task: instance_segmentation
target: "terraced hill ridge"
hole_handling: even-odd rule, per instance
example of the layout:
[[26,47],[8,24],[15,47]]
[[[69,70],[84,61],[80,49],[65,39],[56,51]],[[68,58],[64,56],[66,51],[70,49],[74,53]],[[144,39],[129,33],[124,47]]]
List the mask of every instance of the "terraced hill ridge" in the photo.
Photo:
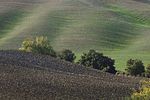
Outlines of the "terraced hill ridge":
[[16,51],[0,51],[0,99],[3,100],[58,100],[88,100],[115,99],[113,100],[120,99],[130,96],[133,90],[139,88],[139,81],[143,78],[133,77],[117,76],[95,70],[78,65],[73,64],[48,56],[22,52]]
[[118,70],[124,70],[126,61],[131,58],[135,58],[143,60],[146,65],[149,64],[150,56],[150,46],[149,42],[150,36],[150,0],[0,0],[0,49],[18,49],[25,38],[39,36],[43,35],[48,37],[55,49],[59,51],[65,48],[74,50],[78,55],[90,49],[95,49],[115,59]]

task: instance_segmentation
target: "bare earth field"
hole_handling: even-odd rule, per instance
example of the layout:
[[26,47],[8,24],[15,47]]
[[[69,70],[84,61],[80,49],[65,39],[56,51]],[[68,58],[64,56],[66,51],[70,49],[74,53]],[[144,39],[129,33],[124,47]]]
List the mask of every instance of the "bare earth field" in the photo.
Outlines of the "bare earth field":
[[130,77],[120,76],[113,75],[95,70],[78,65],[73,64],[48,56],[34,54],[16,51],[0,51],[0,100],[103,100],[101,99],[108,100],[121,100],[126,97],[129,97],[134,89],[138,89],[141,78]]

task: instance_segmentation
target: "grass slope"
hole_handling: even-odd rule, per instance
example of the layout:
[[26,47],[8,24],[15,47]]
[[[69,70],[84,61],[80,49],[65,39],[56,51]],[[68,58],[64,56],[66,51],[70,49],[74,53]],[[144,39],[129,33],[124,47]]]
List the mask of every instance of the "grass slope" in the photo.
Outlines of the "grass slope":
[[82,100],[80,99],[88,100],[95,99],[93,100],[105,99],[103,100],[114,99],[122,99],[125,97],[129,97],[133,90],[133,88],[136,89],[139,87],[139,82],[141,78],[136,77],[115,76],[108,73],[100,72],[99,71],[88,68],[78,65],[73,64],[53,58],[49,56],[40,55],[36,55],[31,53],[27,53],[15,51],[0,51],[0,86],[1,84],[0,93],[1,91],[0,98],[2,100],[8,100],[12,99],[17,100],[26,100],[24,99],[31,100],[66,100]]
[[[12,3],[6,0],[0,0],[0,2],[4,1],[3,2],[9,5],[14,5],[9,8],[15,8],[15,3],[21,10],[25,12],[24,16],[19,16],[22,20],[19,22],[15,20],[16,16],[10,13],[10,18],[15,19],[8,22],[13,24],[14,29],[6,25],[5,28],[0,29],[1,37],[0,42],[0,47],[3,49],[15,49],[19,47],[24,38],[29,37],[40,35],[48,36],[49,39],[53,45],[56,50],[61,50],[67,48],[74,50],[78,55],[85,52],[89,49],[96,49],[113,58],[116,59],[116,65],[119,70],[124,70],[125,62],[130,58],[137,58],[143,60],[145,64],[148,64],[150,59],[150,45],[148,43],[150,36],[149,32],[150,30],[150,6],[148,1],[141,2],[138,0],[88,0],[54,0],[48,1],[48,0],[33,2],[24,0],[20,1],[14,0],[16,1]],[[4,33],[2,31],[7,29],[11,30]],[[18,4],[23,2],[24,6],[20,4]],[[7,9],[8,12],[11,9]],[[19,24],[14,24],[17,22]],[[2,17],[5,15],[1,15]]]

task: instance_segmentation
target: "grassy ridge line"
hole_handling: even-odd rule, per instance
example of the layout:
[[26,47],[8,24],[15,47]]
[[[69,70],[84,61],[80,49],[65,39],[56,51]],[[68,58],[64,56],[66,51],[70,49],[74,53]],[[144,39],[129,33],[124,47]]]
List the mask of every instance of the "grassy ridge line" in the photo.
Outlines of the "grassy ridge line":
[[147,52],[148,53],[150,49],[150,44],[148,43],[150,36],[149,32],[150,34],[150,28],[146,28],[142,27],[144,28],[139,31],[140,33],[141,31],[141,35],[138,36],[133,42],[131,46],[126,49],[130,51],[134,51]]
[[[24,15],[24,12],[20,10],[14,9],[16,10],[11,10],[7,12],[3,13],[5,14],[0,15],[0,38],[4,38],[2,37],[6,36],[6,34],[12,30],[13,30],[13,29],[21,20]],[[13,17],[10,17],[11,16]]]
[[[104,27],[104,30],[110,30],[108,31],[102,31],[103,32],[105,33],[103,34],[99,34],[101,31],[100,31],[96,30],[100,28],[103,30],[103,27],[99,27],[102,26],[101,23],[105,22],[104,21],[100,21],[100,22],[95,24],[94,18],[97,19],[95,18],[103,15],[97,15],[92,13],[90,13],[94,15],[93,16],[89,15],[86,16],[90,16],[88,19],[88,17],[81,23],[86,23],[82,25],[86,25],[84,26],[80,26],[78,22],[74,22],[76,23],[76,25],[74,28],[74,25],[69,25],[71,26],[73,26],[64,30],[67,30],[63,33],[62,31],[61,35],[64,36],[65,35],[70,35],[65,37],[67,38],[63,38],[62,36],[62,40],[61,45],[62,43],[62,47],[66,45],[67,45],[69,46],[71,43],[71,41],[66,39],[69,39],[72,35],[73,34],[77,34],[77,37],[76,36],[73,38],[77,39],[80,36],[80,34],[79,36],[77,32],[70,34],[71,31],[72,33],[72,29],[76,28],[76,26],[78,26],[76,30],[78,30],[79,28],[79,33],[83,32],[87,34],[88,34],[86,38],[85,36],[85,34],[81,35],[82,36],[80,37],[84,37],[84,38],[80,38],[82,39],[78,40],[83,42],[81,43],[85,43],[87,42],[92,44],[90,45],[95,45],[93,44],[97,43],[91,40],[91,42],[88,37],[92,36],[90,35],[91,34],[94,34],[92,38],[97,38],[93,40],[99,40],[96,42],[98,42],[95,47],[99,46],[97,45],[103,45],[100,47],[105,48],[106,45],[106,48],[110,49],[111,48],[115,48],[120,46],[122,47],[123,45],[123,47],[129,43],[130,43],[130,39],[127,34],[122,34],[120,33],[125,31],[124,30],[129,30],[127,29],[126,29],[128,24],[126,25],[125,23],[116,23],[116,21],[110,21],[110,23],[106,23],[106,25],[104,24],[102,24],[107,27]],[[49,32],[48,33],[51,35],[49,36],[53,36],[56,32],[54,34],[50,32],[50,34],[48,29],[49,28],[51,27],[49,27],[45,29],[47,31],[41,30],[41,32],[44,31],[43,33]],[[123,30],[122,30],[115,29],[112,27],[116,25],[117,24],[118,24],[118,28],[120,26],[121,28],[121,25]],[[59,35],[58,34],[58,39],[57,38],[56,36],[56,39],[54,42],[58,42],[57,40],[60,40],[61,40],[61,39],[59,39]],[[121,40],[116,39],[117,38],[116,36],[122,37],[119,39]],[[94,29],[93,26],[100,26],[98,27]],[[130,33],[131,35],[131,32],[129,31],[125,33]],[[79,43],[77,41],[77,43],[77,44],[75,43],[76,45],[73,46],[76,46]],[[79,19],[79,22],[83,20],[82,17],[80,21]],[[90,22],[91,24],[88,27],[88,25]],[[56,44],[56,45],[61,43],[53,43]],[[99,20],[103,20],[101,18],[101,16]],[[80,28],[84,29],[80,31],[80,29]],[[41,33],[37,32],[39,33],[36,33],[36,35]],[[98,38],[102,39],[100,40],[96,39]],[[92,20],[90,21],[88,23],[88,20]],[[57,24],[55,25],[53,26],[55,26],[59,25]],[[90,29],[91,25],[93,27]],[[96,9],[92,9],[92,11],[94,10]],[[52,38],[54,37],[50,38],[50,39],[54,39]],[[95,17],[92,19],[90,18]],[[55,22],[57,19],[56,17]],[[116,33],[114,32],[119,31]],[[127,39],[129,38],[129,40],[126,40]],[[126,41],[120,41],[123,40],[124,40]],[[72,21],[74,19],[73,17]],[[80,17],[82,16],[77,16]],[[110,24],[113,23],[112,25]],[[76,13],[78,13],[77,11]],[[29,28],[28,30],[30,30]],[[57,30],[56,28],[55,30]],[[89,28],[90,30],[88,30]],[[58,45],[57,47],[59,47]],[[108,25],[109,24],[111,25]],[[67,32],[68,31],[70,32]],[[87,38],[87,41],[86,39]],[[122,43],[119,43],[120,42]],[[61,36],[60,37],[61,38]]]
[[57,6],[62,3],[56,1],[52,1],[44,4],[41,4],[37,9],[33,10],[33,12],[31,14],[24,18],[24,20],[19,23],[11,32],[7,33],[8,35],[2,38],[0,41],[1,44],[0,45],[3,46],[7,40],[10,40],[15,37],[21,34],[22,33],[26,32],[26,30],[30,30],[33,26],[34,27],[40,23],[40,21],[44,18],[44,14],[45,16],[48,12],[49,14],[49,11],[53,10],[53,7],[54,9],[57,4]]
[[[62,41],[59,43],[54,43],[60,45],[56,46],[61,48],[66,45],[70,45],[73,44],[71,40],[70,39],[74,40],[74,45],[71,47],[75,46],[80,45],[78,41],[80,41],[80,43],[85,43],[84,47],[87,44],[92,45],[92,43],[98,42],[100,46],[100,47],[105,48],[104,45],[109,49],[113,47],[114,48],[121,46],[124,47],[129,45],[133,43],[132,42],[137,36],[141,34],[142,33],[139,33],[137,29],[139,28],[138,26],[140,25],[140,28],[144,26],[148,26],[149,25],[149,21],[145,20],[144,21],[139,20],[141,17],[143,20],[142,16],[136,15],[137,14],[131,15],[130,13],[125,10],[118,11],[116,13],[116,8],[114,9],[113,7],[113,13],[117,14],[112,18],[118,18],[118,13],[119,15],[119,21],[117,20],[109,20],[109,23],[104,24],[105,22],[104,20],[107,20],[102,18],[102,15],[93,13],[90,13],[93,11],[86,12],[85,10],[83,11],[89,14],[85,14],[86,17],[83,17],[85,19],[82,19],[81,15],[79,18],[81,17],[81,19],[78,19],[78,21],[73,23],[73,25],[70,25],[69,28],[64,30],[64,32],[62,32],[60,37],[54,41],[57,41],[55,42]],[[124,12],[123,17],[119,14],[123,12]],[[93,41],[90,41],[90,37],[94,39]],[[101,39],[99,40],[94,38],[96,38],[97,37]],[[131,20],[135,18],[136,18],[135,20],[131,21]],[[99,31],[101,30],[103,30],[104,28],[104,31]],[[95,13],[99,13],[98,11]],[[99,19],[96,17],[100,17]],[[99,21],[99,20],[103,20],[103,21]],[[73,29],[75,30],[77,31],[73,31]],[[98,31],[97,29],[101,29]],[[96,19],[96,21],[93,20]],[[104,25],[103,26],[103,27],[100,26]],[[91,16],[89,17],[86,16]],[[101,10],[100,12],[102,12]],[[102,14],[104,15],[106,14]],[[79,23],[80,21],[80,25]],[[104,23],[102,24],[100,23]],[[77,45],[76,43],[77,41]],[[97,47],[96,45],[95,47]],[[138,18],[139,16],[139,19]],[[97,28],[94,28],[95,27]],[[70,34],[71,33],[73,34]],[[84,34],[85,33],[87,34]],[[103,34],[100,34],[101,33]],[[93,35],[90,35],[91,34]],[[95,39],[95,42],[94,41]]]
[[[140,13],[136,12],[132,12],[132,13],[126,10],[119,7],[119,8],[115,6],[115,9],[112,9],[116,12],[115,13],[121,12],[123,14],[119,15],[122,16],[123,19],[125,19],[125,21],[130,23],[134,26],[137,31],[135,31],[133,35],[133,39],[130,41],[130,45],[129,45],[125,48],[122,50],[117,50],[113,52],[112,53],[112,54],[106,51],[106,53],[104,50],[104,54],[105,53],[109,56],[110,56],[116,60],[116,66],[122,66],[117,68],[119,69],[117,70],[124,70],[126,65],[126,61],[131,58],[134,59],[139,59],[143,60],[143,62],[145,65],[146,66],[149,64],[150,56],[149,57],[150,51],[149,53],[150,45],[148,43],[150,37],[149,33],[150,23],[150,18],[147,16],[148,17],[143,17],[147,15],[142,15]],[[130,19],[135,19],[133,20]]]
[[[93,14],[93,16],[89,15],[90,17],[89,18],[87,17],[85,21],[85,26],[87,24],[88,25],[89,23],[93,23],[93,24],[90,25],[90,26],[86,27],[83,26],[83,28],[85,32],[87,30],[87,33],[88,31],[91,31],[92,34],[94,34],[94,32],[92,32],[93,31],[95,30],[95,31],[97,31],[97,29],[95,29],[94,30],[92,29],[92,30],[88,30],[89,29],[89,27],[91,27],[91,25],[94,25],[94,23],[97,21],[94,21],[94,18],[93,19],[90,18],[95,17],[95,18],[103,15],[98,15],[98,16],[94,14]],[[116,43],[116,40],[111,40],[112,38],[108,38],[108,39],[106,37],[109,37],[110,33],[107,36],[104,35],[104,36],[101,36],[100,38],[105,38],[100,41],[101,42],[101,46],[103,43],[106,43],[106,45],[109,45],[108,47],[105,48],[109,48],[109,46],[111,46],[112,44],[114,44],[114,46],[116,46],[116,44],[117,44],[118,47],[120,43],[118,43],[118,44]],[[103,21],[99,23],[97,23],[95,25],[97,24],[97,25],[102,25],[100,23],[103,23]],[[91,19],[92,21],[91,22],[88,22],[88,19]],[[88,40],[86,41],[86,40],[83,40],[85,43],[88,42]],[[97,37],[97,32],[95,33],[95,37]],[[112,30],[110,29],[110,32],[112,31],[116,31],[116,30]],[[46,29],[46,31],[45,32],[50,32]],[[79,23],[77,24],[79,26]],[[110,27],[115,25],[112,25]],[[53,34],[53,33],[50,33],[50,34]],[[95,39],[95,40],[98,40],[98,39]],[[89,42],[92,42],[92,41],[89,41]],[[80,15],[79,17],[81,17]],[[100,20],[102,19],[100,18]],[[43,32],[44,30],[42,30]],[[107,42],[109,43],[107,44]],[[98,43],[97,45],[99,45]],[[92,10],[93,11],[94,9]],[[75,12],[78,13],[78,12]],[[80,20],[81,21],[82,19]],[[30,29],[27,29],[30,30]],[[72,31],[72,30],[69,30]],[[95,41],[94,44],[95,44]],[[107,27],[106,28],[107,29]],[[31,33],[33,33],[31,32]],[[105,39],[107,39],[105,40]],[[69,41],[69,42],[71,42]],[[76,9],[76,8],[75,8]],[[85,9],[84,10],[85,10]],[[82,10],[83,11],[83,10]],[[64,11],[65,12],[65,11]],[[88,12],[87,13],[88,13]],[[57,20],[57,19],[56,19]],[[86,21],[87,21],[87,22]],[[106,24],[107,25],[107,24]],[[54,26],[55,26],[55,25]],[[74,27],[73,27],[74,28]],[[79,28],[79,27],[78,28]],[[37,29],[37,28],[36,29]],[[41,29],[41,28],[40,28]],[[72,28],[71,29],[72,29]],[[84,28],[85,28],[85,29]],[[56,30],[57,30],[57,29]],[[39,30],[40,31],[40,30]],[[39,32],[38,32],[39,33]],[[43,33],[44,33],[44,32]],[[80,32],[79,32],[80,33]],[[62,34],[62,33],[61,33]],[[76,33],[75,33],[76,34]],[[100,35],[101,35],[101,34]],[[103,34],[102,34],[103,35]],[[87,35],[88,36],[88,35]],[[89,36],[90,37],[90,36]],[[87,37],[88,38],[88,37]],[[93,37],[94,38],[94,37]],[[52,38],[51,38],[52,39]],[[59,39],[58,39],[59,40]],[[113,42],[113,43],[112,43]],[[59,43],[58,43],[59,44]],[[67,45],[67,44],[66,45]],[[92,44],[91,44],[92,45]]]
[[139,26],[142,25],[140,26],[150,27],[150,18],[142,15],[135,11],[136,12],[133,12],[129,10],[128,10],[125,8],[119,7],[121,6],[114,5],[110,5],[109,7],[108,5],[108,10],[109,10],[117,14],[118,16],[118,17],[122,18],[126,21],[132,24],[134,24],[138,26]]

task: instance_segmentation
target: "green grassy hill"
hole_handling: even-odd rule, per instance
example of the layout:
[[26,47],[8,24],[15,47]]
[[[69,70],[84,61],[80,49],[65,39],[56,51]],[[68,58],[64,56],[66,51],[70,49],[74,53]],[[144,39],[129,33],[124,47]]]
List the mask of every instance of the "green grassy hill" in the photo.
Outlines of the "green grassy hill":
[[56,50],[61,50],[67,48],[74,50],[79,56],[83,52],[85,52],[90,49],[95,49],[100,51],[116,60],[116,65],[119,70],[124,70],[125,65],[126,61],[130,58],[137,58],[142,60],[146,64],[150,63],[150,46],[149,42],[150,36],[150,0],[142,0],[142,2],[139,0],[49,0],[12,0],[0,0],[0,49],[14,49],[19,48],[21,43],[25,38],[29,37],[40,36],[42,35],[47,36]]

